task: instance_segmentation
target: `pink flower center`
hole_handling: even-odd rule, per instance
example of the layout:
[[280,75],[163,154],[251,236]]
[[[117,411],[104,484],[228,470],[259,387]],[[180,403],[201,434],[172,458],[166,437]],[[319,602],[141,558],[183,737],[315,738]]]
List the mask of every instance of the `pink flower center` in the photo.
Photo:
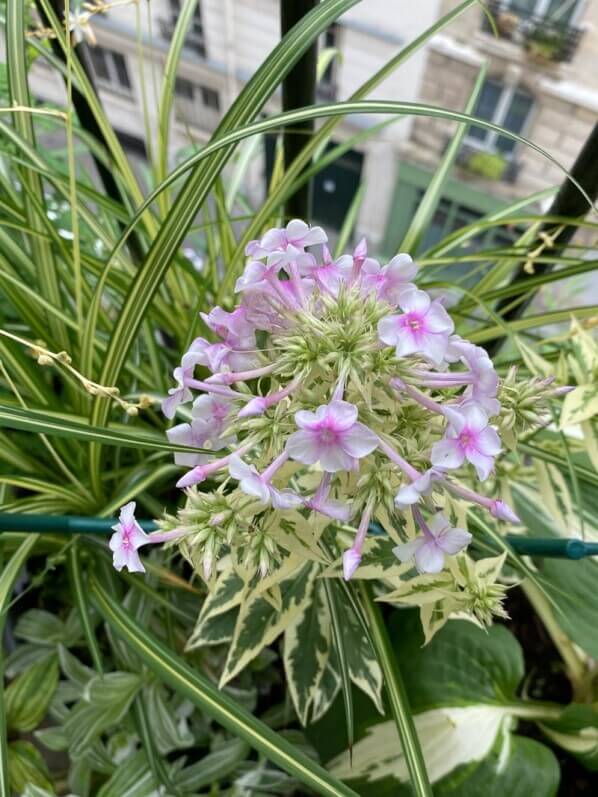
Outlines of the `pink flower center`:
[[470,448],[474,445],[476,437],[475,433],[470,430],[466,428],[459,435],[458,441],[460,446],[464,449]]
[[215,404],[213,408],[213,415],[215,419],[220,420],[224,420],[227,416],[229,412],[230,408],[228,405],[220,404]]
[[337,434],[335,430],[328,428],[324,428],[320,430],[319,436],[320,442],[328,445],[336,442],[337,438]]
[[402,326],[407,328],[413,333],[417,335],[425,330],[425,318],[419,313],[410,312],[404,315],[402,319]]
[[131,530],[126,528],[122,530],[122,547],[128,551],[132,546],[131,542],[130,537]]

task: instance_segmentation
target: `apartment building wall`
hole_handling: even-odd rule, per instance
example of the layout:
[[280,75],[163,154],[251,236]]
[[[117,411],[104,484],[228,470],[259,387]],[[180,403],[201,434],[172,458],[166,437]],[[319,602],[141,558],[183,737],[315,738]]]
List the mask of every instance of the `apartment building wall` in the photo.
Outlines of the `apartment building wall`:
[[[279,40],[279,0],[199,0],[206,52],[200,55],[194,48],[185,48],[178,73],[180,79],[172,113],[171,164],[179,151],[190,144],[207,140],[221,116]],[[122,135],[145,140],[150,149],[156,142],[158,96],[169,40],[165,34],[172,19],[171,0],[151,0],[151,37],[144,5],[118,7],[101,16],[95,16],[92,23],[99,47],[124,57],[129,86],[118,85],[118,80],[98,80],[101,97],[111,121]],[[334,44],[342,53],[333,65],[334,93],[319,99],[346,99],[388,61],[406,44],[436,20],[440,0],[422,0],[417,4],[379,0],[364,0],[337,21]],[[331,192],[323,200],[332,199],[343,209],[351,197],[344,196],[363,183],[363,195],[357,223],[359,234],[367,234],[375,247],[385,238],[388,209],[395,189],[399,147],[409,138],[413,121],[405,117],[355,145],[354,159],[335,166],[315,188]],[[382,82],[369,96],[378,98],[415,101],[418,96],[426,58],[423,49]],[[40,63],[32,69],[32,90],[41,99],[58,101],[65,95],[60,79]],[[261,146],[253,160],[243,189],[253,203],[259,203],[264,198],[266,163]],[[334,141],[339,143],[380,122],[382,118],[363,115],[347,118],[335,130]],[[275,95],[265,109],[269,114],[279,110],[279,94]],[[143,65],[139,60],[138,23],[143,44]],[[147,97],[145,119],[142,109],[143,91]]]
[[[504,85],[523,89],[534,101],[521,134],[546,150],[565,167],[569,168],[598,117],[598,2],[580,3],[575,25],[584,31],[570,61],[543,61],[533,57],[521,43],[495,37],[483,22],[483,13],[476,7],[458,19],[447,34],[436,38],[432,43],[422,86],[422,99],[435,105],[463,110],[482,65],[487,64],[489,78],[499,81]],[[514,181],[489,181],[463,172],[461,176],[471,184],[504,200],[525,196],[562,180],[563,172],[540,154],[522,145],[517,145],[512,156],[518,168]],[[415,123],[410,145],[403,154],[424,166],[433,165],[440,155],[454,127],[442,120],[421,120]],[[457,0],[443,0],[443,12],[457,5]]]

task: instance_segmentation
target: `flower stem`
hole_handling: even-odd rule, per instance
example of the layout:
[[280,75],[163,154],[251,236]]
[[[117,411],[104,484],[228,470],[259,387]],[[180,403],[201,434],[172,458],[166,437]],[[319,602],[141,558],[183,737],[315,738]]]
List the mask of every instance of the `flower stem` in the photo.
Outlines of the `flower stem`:
[[421,748],[411,713],[405,687],[398,664],[394,655],[379,606],[375,603],[370,584],[362,580],[359,584],[363,608],[367,619],[376,656],[383,672],[387,696],[409,772],[414,793],[419,797],[433,797],[432,789],[429,781]]

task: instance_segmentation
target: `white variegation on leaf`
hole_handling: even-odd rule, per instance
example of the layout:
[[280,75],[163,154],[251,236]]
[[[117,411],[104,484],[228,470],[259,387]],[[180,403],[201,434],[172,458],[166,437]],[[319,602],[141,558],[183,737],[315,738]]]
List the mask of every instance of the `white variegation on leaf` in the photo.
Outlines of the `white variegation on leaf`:
[[[508,710],[500,706],[473,705],[461,707],[440,708],[418,714],[414,719],[431,784],[435,783],[459,766],[484,759],[493,748],[499,734],[503,734],[502,744],[508,745],[508,739],[505,733],[511,723]],[[409,782],[409,775],[406,760],[402,752],[395,724],[390,721],[369,727],[366,737],[354,744],[352,762],[345,752],[331,763],[331,772],[342,780],[363,779],[370,781],[381,780],[390,776],[402,782]]]
[[561,428],[566,428],[583,422],[598,415],[598,384],[586,384],[577,387],[565,396],[563,403],[560,421]]
[[288,688],[298,716],[303,725],[307,724],[310,712],[317,702],[321,682],[329,661],[331,645],[331,620],[323,584],[317,581],[313,591],[312,600],[291,621],[285,630],[284,645],[284,665]]

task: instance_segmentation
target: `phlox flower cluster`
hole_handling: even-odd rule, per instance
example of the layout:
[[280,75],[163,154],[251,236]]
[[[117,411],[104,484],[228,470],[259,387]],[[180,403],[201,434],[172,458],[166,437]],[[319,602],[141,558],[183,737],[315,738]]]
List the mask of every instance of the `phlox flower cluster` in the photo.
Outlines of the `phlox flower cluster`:
[[201,315],[206,333],[193,341],[174,373],[175,384],[161,406],[167,419],[180,414],[187,419],[168,430],[169,441],[190,449],[174,458],[185,471],[177,485],[187,491],[187,508],[165,525],[174,539],[179,535],[187,556],[209,576],[216,558],[224,552],[243,548],[262,576],[276,563],[276,547],[268,538],[268,529],[287,513],[327,517],[353,539],[342,555],[344,579],[350,579],[359,567],[370,524],[383,512],[401,532],[408,514],[418,534],[394,549],[400,561],[411,561],[421,573],[439,573],[448,558],[464,550],[472,539],[468,530],[453,527],[444,506],[448,496],[479,506],[501,521],[516,523],[519,519],[507,504],[471,487],[491,479],[501,448],[501,410],[499,377],[486,351],[457,335],[442,296],[434,298],[416,285],[418,267],[408,255],[401,253],[384,265],[368,255],[364,240],[350,253],[335,258],[327,248],[327,236],[321,228],[295,219],[285,227],[273,229],[247,246],[247,264],[236,284],[237,306],[230,311],[217,307]]

